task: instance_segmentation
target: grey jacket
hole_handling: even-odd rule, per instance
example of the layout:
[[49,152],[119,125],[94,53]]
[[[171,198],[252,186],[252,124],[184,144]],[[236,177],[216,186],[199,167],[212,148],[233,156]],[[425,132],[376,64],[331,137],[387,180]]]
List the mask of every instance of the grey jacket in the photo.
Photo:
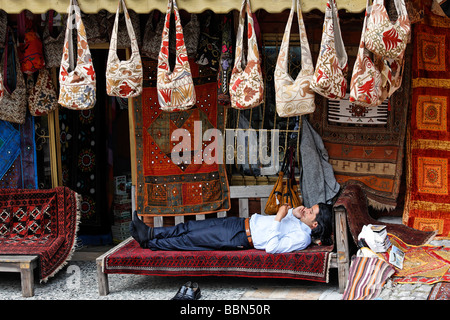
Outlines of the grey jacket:
[[302,116],[302,131],[300,147],[300,155],[301,159],[300,172],[300,187],[303,199],[303,206],[310,207],[320,202],[330,204],[333,197],[339,192],[340,186],[336,181],[333,169],[330,163],[328,162],[329,158],[328,153],[324,146],[322,139],[318,133],[313,128],[308,121],[306,116]]

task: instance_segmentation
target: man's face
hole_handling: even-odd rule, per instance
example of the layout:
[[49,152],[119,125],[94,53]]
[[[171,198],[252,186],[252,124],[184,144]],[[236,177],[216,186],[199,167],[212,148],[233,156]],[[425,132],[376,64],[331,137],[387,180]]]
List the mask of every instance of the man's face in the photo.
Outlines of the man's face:
[[319,205],[315,205],[310,208],[308,208],[304,206],[300,206],[293,209],[293,215],[299,219],[304,223],[310,227],[312,229],[314,229],[318,224],[316,220],[316,218],[319,213]]

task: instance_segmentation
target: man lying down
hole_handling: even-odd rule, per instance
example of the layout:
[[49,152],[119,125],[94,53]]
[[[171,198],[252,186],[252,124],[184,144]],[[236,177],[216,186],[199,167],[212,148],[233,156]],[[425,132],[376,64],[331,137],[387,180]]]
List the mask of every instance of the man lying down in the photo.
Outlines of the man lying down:
[[224,218],[214,218],[202,220],[194,220],[168,227],[149,227],[140,219],[135,210],[130,227],[130,234],[138,242],[142,248],[148,248],[152,250],[177,250],[182,251],[229,250],[248,249],[253,248],[264,250],[268,253],[285,253],[304,249],[310,245],[312,238],[318,240],[325,245],[331,244],[332,214],[332,206],[324,203],[319,203],[310,208],[299,206],[293,209],[287,204],[281,206],[276,215],[268,215],[254,214],[249,218],[228,217]]

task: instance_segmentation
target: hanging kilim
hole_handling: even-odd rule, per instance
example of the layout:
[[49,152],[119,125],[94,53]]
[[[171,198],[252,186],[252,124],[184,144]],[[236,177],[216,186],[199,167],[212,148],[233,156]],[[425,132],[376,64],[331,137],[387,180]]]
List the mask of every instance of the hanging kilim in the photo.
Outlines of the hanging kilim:
[[0,121],[0,188],[27,189],[38,189],[37,176],[37,171],[34,118],[27,112],[25,123],[20,125],[11,123],[6,121]]
[[450,186],[449,182],[450,136],[449,118],[450,114],[450,55],[450,22],[448,18],[435,15],[431,12],[426,14],[424,20],[414,25],[414,46],[412,82],[412,98],[410,132],[408,136],[407,185],[405,209],[403,215],[403,223],[416,229],[437,232],[436,237],[441,239],[450,238]]
[[150,73],[157,68],[153,61],[144,61],[144,87],[142,99],[135,99],[134,109],[135,123],[137,180],[136,185],[136,207],[139,214],[174,215],[202,214],[230,210],[229,189],[223,158],[217,161],[213,157],[222,157],[218,150],[223,147],[215,135],[210,141],[207,136],[208,132],[212,133],[223,132],[225,123],[225,108],[217,103],[217,74],[206,70],[200,73],[197,64],[191,62],[191,70],[194,76],[194,83],[197,96],[195,105],[190,109],[178,112],[165,112],[160,109],[155,82],[157,76]]
[[[403,86],[392,95],[390,99],[383,102],[380,106],[368,108],[354,105],[346,99],[340,100],[328,100],[320,95],[316,95],[316,106],[318,110],[312,115],[310,122],[317,131],[321,135],[329,155],[330,161],[333,167],[336,179],[341,186],[350,183],[360,185],[366,193],[370,205],[377,209],[392,210],[396,208],[402,174],[407,113],[410,97],[410,63],[405,63],[404,79]],[[410,54],[406,54],[406,59],[410,60]]]

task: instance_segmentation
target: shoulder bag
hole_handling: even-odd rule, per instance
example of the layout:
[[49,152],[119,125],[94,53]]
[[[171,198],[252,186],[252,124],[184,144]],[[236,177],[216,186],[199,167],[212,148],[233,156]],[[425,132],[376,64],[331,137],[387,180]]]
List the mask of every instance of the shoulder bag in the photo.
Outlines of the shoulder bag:
[[58,97],[49,72],[46,68],[40,70],[37,79],[36,84],[31,88],[30,93],[28,99],[28,105],[31,115],[36,116],[40,116],[48,113],[54,110],[58,107],[58,102],[57,104]]
[[317,93],[329,99],[341,99],[345,96],[347,88],[348,59],[341,33],[338,12],[335,0],[328,0],[325,12],[324,24],[320,50],[315,70],[311,84],[311,89]]
[[404,0],[394,0],[395,7],[398,14],[398,19],[394,24],[390,20],[383,0],[374,0],[372,6],[370,15],[367,19],[367,27],[365,37],[365,41],[367,49],[374,53],[386,58],[394,59],[403,57],[406,47],[410,37],[411,26]]
[[[230,81],[229,90],[231,102],[231,106],[236,109],[247,109],[259,106],[264,100],[264,85],[262,72],[260,64],[260,60],[258,47],[252,14],[249,0],[244,0],[240,11],[239,22],[236,39],[235,60],[233,69],[231,74]],[[245,68],[242,67],[243,57],[243,44],[245,21],[247,15],[248,27],[247,35],[246,37],[248,45],[247,59]]]
[[50,10],[46,18],[43,33],[44,54],[45,58],[45,62],[46,68],[60,67],[62,54],[64,45],[64,40],[66,21],[65,16],[61,15],[61,19],[62,29],[57,36],[53,37],[52,32],[55,28],[54,24],[53,26],[54,11]]
[[[58,103],[63,106],[70,109],[79,110],[89,109],[94,107],[96,102],[96,76],[87,40],[86,33],[81,17],[80,10],[76,0],[71,0],[68,15],[63,52],[59,76],[60,90]],[[77,64],[74,69],[72,31],[75,27],[77,31]],[[75,16],[75,26],[72,20]]]
[[[314,69],[309,45],[299,0],[293,0],[289,17],[286,25],[284,34],[278,57],[274,75],[276,102],[276,111],[280,117],[298,116],[315,112],[315,94],[312,90],[310,85],[314,74]],[[301,70],[294,81],[288,71],[289,43],[291,27],[296,5],[301,48]]]
[[[107,94],[110,96],[116,96],[124,98],[133,97],[140,95],[142,91],[143,75],[143,70],[141,58],[138,45],[130,18],[124,0],[119,0],[116,16],[111,36],[111,41],[107,60],[106,79],[106,84]],[[128,33],[131,40],[131,56],[128,60],[120,61],[117,55],[117,39],[120,3],[122,4]]]
[[26,17],[26,11],[22,11],[18,16],[18,26],[19,34],[23,34],[23,42],[19,42],[18,47],[20,58],[21,69],[23,73],[31,74],[45,67],[45,62],[42,42],[40,37],[33,27],[32,20]]
[[[164,19],[160,17],[159,19],[155,19],[155,15],[159,15],[159,10],[157,13],[154,9],[150,14],[145,26],[145,31],[144,31],[142,47],[141,49],[142,55],[153,59],[158,60],[158,56],[160,51],[161,42],[161,38],[162,32],[164,28]],[[154,28],[153,23],[156,22],[156,26]]]
[[[25,80],[21,70],[16,43],[11,29],[8,26],[7,30],[5,44],[2,61],[0,64],[0,72],[3,76],[3,81],[2,85],[3,97],[0,102],[0,119],[10,122],[21,124],[25,123],[27,106],[27,93]],[[16,88],[11,92],[7,86],[7,82],[8,76],[7,72],[8,68],[8,35],[10,32],[13,45],[13,58],[15,71],[16,81]]]
[[366,9],[362,32],[359,46],[354,66],[350,83],[350,92],[349,101],[357,105],[365,107],[373,107],[382,103],[387,96],[387,92],[383,89],[381,72],[385,66],[384,61],[380,60],[376,65],[370,56],[370,52],[366,49],[365,42],[365,34],[367,18],[370,13],[369,0],[367,0]]
[[[162,110],[171,112],[189,109],[196,103],[196,96],[190,67],[188,59],[186,47],[184,41],[183,30],[180,19],[178,8],[175,0],[169,0],[162,36],[161,47],[158,59],[157,89],[159,105]],[[169,40],[170,18],[172,9],[175,15],[176,33],[176,59],[173,71],[170,70],[169,59]]]

